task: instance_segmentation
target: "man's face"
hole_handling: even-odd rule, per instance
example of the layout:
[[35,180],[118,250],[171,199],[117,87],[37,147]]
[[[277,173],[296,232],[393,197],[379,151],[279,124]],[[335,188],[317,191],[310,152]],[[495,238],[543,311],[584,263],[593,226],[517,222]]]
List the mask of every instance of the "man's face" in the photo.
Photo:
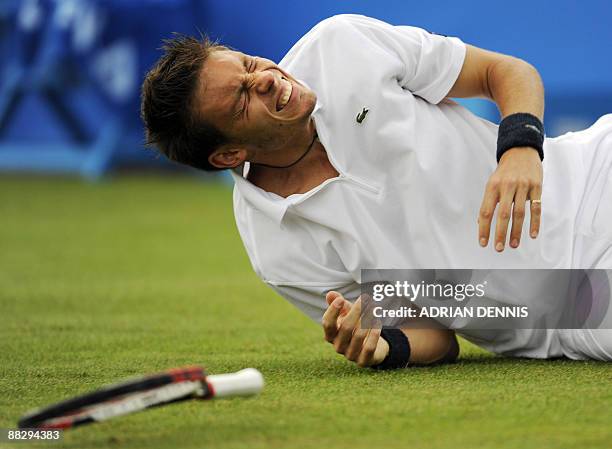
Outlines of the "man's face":
[[269,60],[229,50],[220,50],[211,52],[204,65],[201,73],[198,94],[199,111],[202,117],[227,135],[232,143],[253,152],[262,151],[269,153],[285,149],[304,138],[316,100],[315,94],[309,89]]

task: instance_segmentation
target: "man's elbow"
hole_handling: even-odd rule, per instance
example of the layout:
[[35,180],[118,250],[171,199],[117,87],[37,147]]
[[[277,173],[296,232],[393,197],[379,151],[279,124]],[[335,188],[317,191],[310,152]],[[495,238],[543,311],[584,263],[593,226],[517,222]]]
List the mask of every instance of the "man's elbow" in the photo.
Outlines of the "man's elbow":
[[505,55],[501,55],[498,59],[487,67],[487,73],[485,86],[483,90],[485,91],[485,96],[496,102],[499,96],[497,91],[501,88],[505,88],[508,82],[514,83],[517,80],[529,80],[542,86],[542,80],[538,70],[530,63],[522,59],[513,56]]
[[443,356],[435,363],[455,363],[458,358],[460,351],[460,347],[456,337],[453,335],[450,342],[450,345]]
[[412,365],[424,366],[449,363],[455,362],[459,356],[460,348],[456,337],[453,331],[447,330],[422,330],[416,334],[413,330],[409,336],[409,341],[413,341],[410,360]]

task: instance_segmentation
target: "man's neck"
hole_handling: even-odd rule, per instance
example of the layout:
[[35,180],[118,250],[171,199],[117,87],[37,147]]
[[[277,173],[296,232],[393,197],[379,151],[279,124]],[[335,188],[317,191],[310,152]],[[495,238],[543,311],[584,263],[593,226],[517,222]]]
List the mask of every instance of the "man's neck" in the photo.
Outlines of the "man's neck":
[[318,139],[313,144],[312,148],[308,152],[298,163],[287,168],[274,168],[253,164],[251,166],[247,178],[250,182],[266,191],[271,192],[283,197],[287,197],[292,194],[305,193],[311,190],[328,179],[338,176],[338,173],[330,162],[325,149]]

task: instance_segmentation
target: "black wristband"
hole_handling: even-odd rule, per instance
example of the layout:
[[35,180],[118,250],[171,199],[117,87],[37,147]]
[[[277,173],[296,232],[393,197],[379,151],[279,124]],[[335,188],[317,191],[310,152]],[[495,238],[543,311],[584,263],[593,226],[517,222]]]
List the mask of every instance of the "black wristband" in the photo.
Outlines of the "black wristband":
[[544,160],[543,147],[545,134],[543,125],[539,118],[531,114],[525,113],[516,113],[508,116],[503,119],[499,125],[497,145],[497,162],[499,162],[502,156],[508,149],[516,147],[531,147],[537,151],[541,160]]
[[402,368],[406,368],[408,365],[411,351],[408,339],[404,333],[399,329],[384,328],[381,333],[381,337],[385,339],[389,346],[389,350],[388,354],[380,364],[371,367],[378,370],[385,370]]

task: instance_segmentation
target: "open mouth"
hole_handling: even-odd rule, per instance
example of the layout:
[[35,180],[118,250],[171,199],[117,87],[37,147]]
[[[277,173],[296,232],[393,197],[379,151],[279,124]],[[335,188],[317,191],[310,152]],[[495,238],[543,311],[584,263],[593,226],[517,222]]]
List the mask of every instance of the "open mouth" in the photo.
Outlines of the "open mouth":
[[278,99],[276,107],[277,112],[282,110],[288,103],[291,97],[292,92],[293,88],[292,84],[287,80],[283,78],[281,81],[281,92]]

